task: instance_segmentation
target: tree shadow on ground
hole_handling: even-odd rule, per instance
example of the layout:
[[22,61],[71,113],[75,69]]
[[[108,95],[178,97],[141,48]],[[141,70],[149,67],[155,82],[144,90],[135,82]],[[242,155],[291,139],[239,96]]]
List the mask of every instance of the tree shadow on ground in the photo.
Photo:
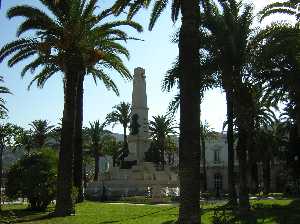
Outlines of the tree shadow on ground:
[[[256,220],[265,220],[269,222],[269,223],[290,224],[296,224],[300,223],[300,199],[293,199],[292,202],[287,205],[283,205],[271,204],[267,205],[263,204],[258,204],[253,206],[253,212],[252,210],[253,215],[258,219]],[[265,223],[262,221],[258,222],[256,223]]]
[[[125,219],[119,220],[113,220],[112,222],[112,220],[100,222],[99,224],[117,223],[119,222],[120,223],[127,221],[131,221],[136,220],[147,217],[157,215],[161,213],[167,212],[171,210],[175,209],[175,207],[170,207],[165,209],[161,209],[158,211],[156,211],[144,214],[137,216],[130,217]],[[174,222],[172,221],[168,221],[163,224],[170,224]]]
[[161,224],[176,224],[177,222],[177,220],[168,220],[170,221],[166,221]]
[[24,208],[26,209],[12,209],[8,210],[0,211],[0,223],[21,223],[31,221],[36,221],[41,220],[50,219],[53,217],[52,210],[47,210],[46,212],[48,213],[42,212],[34,211],[28,208]]
[[287,224],[300,224],[300,199],[294,199],[287,205],[270,204],[258,203],[252,206],[252,208],[249,214],[243,216],[225,206],[220,206],[216,208],[204,209],[204,213],[209,211],[213,213],[212,219],[214,220],[214,223],[231,224],[261,224],[265,223]]

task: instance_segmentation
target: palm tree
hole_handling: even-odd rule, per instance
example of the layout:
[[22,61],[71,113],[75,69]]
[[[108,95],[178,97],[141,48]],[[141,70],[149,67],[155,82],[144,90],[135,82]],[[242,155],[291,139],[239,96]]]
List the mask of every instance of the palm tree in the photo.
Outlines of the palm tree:
[[[182,21],[180,30],[178,48],[179,46],[179,62],[182,73],[179,79],[180,93],[180,133],[179,154],[180,162],[179,166],[180,188],[181,193],[179,215],[178,223],[200,223],[200,217],[199,199],[200,195],[200,173],[199,169],[200,165],[200,126],[199,128],[200,118],[200,80],[199,47],[200,5],[200,0],[191,1],[179,0],[171,0],[172,19],[175,23],[181,11]],[[149,24],[150,31],[160,15],[167,6],[169,1],[165,0],[154,1],[146,0],[134,1],[136,0],[117,0],[112,9],[118,14],[122,13],[127,6],[129,6],[128,17],[131,18],[137,13],[140,8],[145,7],[147,8],[152,1],[154,5]]]
[[99,156],[103,156],[103,147],[105,139],[110,135],[110,132],[104,130],[106,123],[100,123],[99,120],[98,120],[91,123],[90,121],[90,127],[86,129],[86,133],[88,137],[90,144],[91,149],[92,149],[95,162],[94,173],[94,181],[98,181],[99,173]]
[[240,212],[247,212],[250,207],[248,195],[247,174],[247,159],[246,154],[251,148],[251,132],[253,124],[253,114],[251,109],[253,106],[251,84],[245,82],[244,73],[247,69],[250,61],[251,51],[252,44],[249,40],[253,31],[250,28],[253,19],[252,6],[248,5],[243,5],[242,2],[230,1],[218,1],[222,8],[222,12],[216,5],[212,5],[209,1],[205,1],[204,8],[203,26],[210,31],[210,37],[211,41],[208,44],[209,51],[212,55],[217,69],[221,75],[222,85],[226,93],[227,105],[228,128],[228,136],[229,176],[229,180],[230,194],[234,205],[235,203],[234,195],[233,172],[234,165],[233,136],[233,118],[236,117],[236,124],[238,128],[238,137],[239,141],[237,146],[239,158],[240,187],[239,202]]
[[[4,118],[6,115],[8,110],[7,109],[5,105],[5,101],[1,96],[0,99],[0,119]],[[11,94],[11,93],[7,87],[1,86],[0,87],[0,94]],[[4,77],[0,76],[0,82],[3,82],[3,78]]]
[[277,13],[281,14],[292,15],[290,16],[295,16],[298,21],[300,18],[299,5],[300,1],[298,0],[283,0],[285,1],[275,2],[274,2],[270,4],[265,7],[259,12],[261,22],[264,18]]
[[298,86],[300,85],[299,72],[299,54],[300,44],[299,40],[300,30],[298,25],[293,26],[288,24],[274,24],[261,31],[257,36],[257,40],[261,42],[258,54],[259,60],[257,60],[255,64],[256,68],[256,78],[266,85],[269,91],[275,96],[274,99],[278,101],[286,101],[287,97],[295,106],[295,119],[297,126],[299,139],[300,137],[300,92]]
[[33,129],[33,136],[32,134],[34,146],[37,148],[40,148],[44,146],[46,142],[46,140],[49,134],[53,128],[54,127],[53,125],[49,125],[49,122],[46,120],[34,120],[29,124]]
[[274,99],[273,95],[270,95],[268,91],[259,83],[253,85],[254,92],[253,96],[254,104],[254,142],[254,146],[248,154],[249,158],[250,174],[251,181],[250,182],[250,189],[253,193],[257,193],[259,185],[258,174],[258,166],[257,162],[261,156],[264,147],[257,147],[256,145],[262,135],[261,134],[262,132],[265,136],[266,131],[263,130],[269,130],[277,120],[276,116],[273,110],[278,110],[277,103]]
[[[96,0],[83,1],[85,0],[53,1],[39,0],[51,13],[51,15],[43,12],[39,9],[26,5],[22,5],[11,8],[8,12],[8,17],[11,18],[19,16],[25,17],[25,21],[20,25],[17,33],[18,39],[4,46],[0,51],[0,61],[11,54],[12,56],[8,62],[9,66],[13,66],[17,63],[32,56],[37,56],[34,60],[25,66],[21,75],[24,76],[27,71],[35,72],[38,67],[42,67],[40,71],[33,79],[30,85],[36,81],[38,86],[42,87],[51,76],[59,71],[64,72],[64,109],[62,123],[62,130],[61,147],[59,159],[59,164],[56,211],[56,215],[61,216],[68,215],[74,212],[72,196],[72,179],[73,175],[72,166],[74,145],[82,145],[74,143],[74,139],[81,141],[81,134],[83,81],[85,74],[91,74],[96,81],[98,79],[104,82],[105,86],[117,91],[116,87],[103,68],[115,69],[120,75],[126,78],[131,78],[131,75],[124,65],[122,59],[117,55],[121,54],[128,57],[128,52],[118,41],[133,39],[117,27],[125,25],[141,31],[141,26],[131,21],[122,21],[104,22],[105,18],[111,14],[111,10],[104,10],[98,14],[95,14],[96,4]],[[37,31],[30,33],[32,37],[20,38],[20,35],[28,31]],[[74,172],[81,173],[81,170]]]
[[173,118],[169,117],[166,116],[168,115],[160,115],[156,116],[153,116],[153,120],[150,120],[149,125],[149,131],[152,138],[157,144],[157,148],[159,149],[159,160],[162,166],[163,169],[165,164],[165,159],[164,159],[167,146],[167,144],[168,136],[176,133],[174,129],[175,129],[173,122]]
[[113,123],[113,126],[119,123],[123,126],[123,130],[124,140],[123,138],[124,145],[128,145],[127,140],[127,131],[128,125],[130,122],[131,105],[130,104],[125,102],[121,102],[120,104],[114,106],[113,108],[114,110],[106,116],[106,122],[108,125],[112,123]]

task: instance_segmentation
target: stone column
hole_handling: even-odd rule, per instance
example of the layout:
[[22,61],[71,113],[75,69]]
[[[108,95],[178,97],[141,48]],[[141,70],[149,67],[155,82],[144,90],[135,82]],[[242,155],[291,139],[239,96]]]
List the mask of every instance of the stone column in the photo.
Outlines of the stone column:
[[139,164],[144,161],[145,153],[148,149],[150,145],[149,137],[148,116],[147,98],[146,89],[146,81],[145,70],[139,67],[134,69],[132,100],[131,120],[130,125],[130,134],[128,137],[129,156],[125,159],[128,161],[132,161],[136,160],[138,165]]

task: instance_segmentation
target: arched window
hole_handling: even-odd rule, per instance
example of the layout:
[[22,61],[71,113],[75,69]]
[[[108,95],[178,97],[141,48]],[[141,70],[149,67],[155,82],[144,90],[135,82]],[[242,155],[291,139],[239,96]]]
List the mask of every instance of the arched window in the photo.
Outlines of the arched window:
[[218,173],[217,172],[214,176],[214,182],[215,190],[218,192],[222,190],[222,175]]

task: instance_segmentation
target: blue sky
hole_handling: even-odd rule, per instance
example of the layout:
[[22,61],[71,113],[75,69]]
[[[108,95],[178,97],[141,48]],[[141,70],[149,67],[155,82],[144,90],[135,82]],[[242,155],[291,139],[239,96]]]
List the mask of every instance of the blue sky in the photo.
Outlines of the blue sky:
[[[146,69],[147,93],[148,97],[149,119],[154,115],[163,114],[166,112],[168,104],[175,92],[166,94],[161,91],[161,81],[165,73],[170,67],[172,63],[178,54],[178,47],[170,42],[170,38],[174,32],[178,29],[179,24],[172,24],[170,17],[170,12],[167,10],[159,19],[153,31],[149,32],[147,28],[149,17],[149,12],[144,10],[135,17],[135,20],[144,26],[144,32],[140,34],[130,31],[131,34],[145,41],[131,41],[126,45],[131,55],[130,60],[125,63],[132,73],[135,67],[142,67]],[[39,89],[34,86],[28,91],[27,86],[33,76],[29,73],[21,80],[20,72],[24,64],[19,64],[9,69],[5,60],[0,66],[0,75],[4,76],[5,84],[12,91],[13,95],[5,97],[9,111],[9,116],[8,121],[22,126],[27,127],[30,122],[36,119],[48,119],[52,124],[56,124],[62,116],[63,106],[63,95],[61,74],[58,74],[49,80],[43,89]],[[84,125],[88,125],[88,121],[93,121],[99,119],[102,123],[105,117],[112,109],[112,107],[122,101],[131,102],[132,83],[119,78],[117,73],[111,71],[110,73],[118,85],[120,92],[120,97],[116,96],[113,92],[108,92],[101,83],[96,86],[90,77],[86,77],[84,85]],[[223,123],[226,117],[226,104],[224,96],[219,89],[206,92],[202,108],[202,120],[207,120],[210,125],[217,131],[221,131]],[[17,26],[22,20],[21,18],[9,20],[6,17],[7,9],[18,4],[27,4],[39,6],[39,1],[35,0],[2,0],[2,4],[0,12],[0,47],[15,38]],[[259,9],[264,5],[270,1],[254,0],[255,7]],[[111,4],[111,0],[100,1],[104,8]],[[122,132],[121,127],[117,126],[112,130],[118,132]],[[178,120],[178,113],[175,118]]]

